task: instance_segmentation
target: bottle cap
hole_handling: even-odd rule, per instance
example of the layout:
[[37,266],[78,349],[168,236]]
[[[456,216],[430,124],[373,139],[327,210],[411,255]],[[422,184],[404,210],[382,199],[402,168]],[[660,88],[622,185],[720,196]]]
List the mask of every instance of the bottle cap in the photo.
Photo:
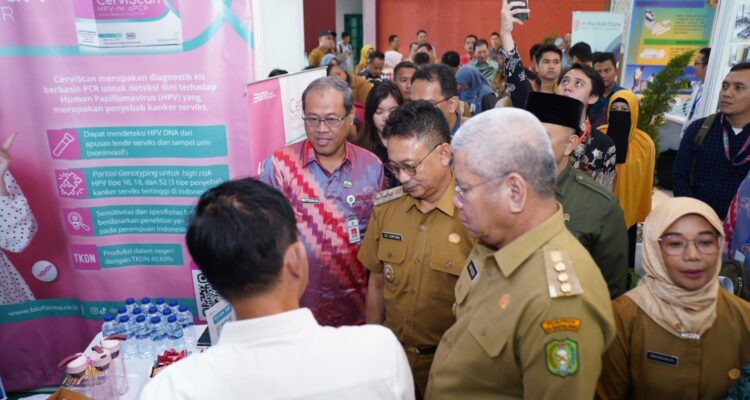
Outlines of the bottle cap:
[[103,349],[108,351],[112,354],[118,352],[120,349],[120,340],[102,340],[100,344]]
[[156,306],[151,306],[150,308],[149,306],[148,312],[149,314],[153,314],[158,312],[158,310]]
[[134,315],[138,315],[142,314],[142,309],[138,307],[137,307],[133,309],[132,314]]
[[127,310],[125,306],[120,306],[117,311],[118,311],[118,314],[124,314],[128,311]]
[[155,324],[160,324],[161,322],[161,318],[157,316],[155,316],[151,318],[150,323]]
[[66,363],[65,369],[68,374],[79,374],[85,371],[88,366],[89,361],[87,357],[82,353],[78,353],[75,358]]
[[173,323],[177,321],[177,319],[175,315],[170,315],[167,320],[168,323]]
[[148,297],[143,297],[141,300],[141,304],[145,305],[150,303],[150,298]]
[[182,312],[184,312],[188,310],[188,307],[185,305],[180,305],[179,307],[179,311]]
[[160,305],[165,303],[165,301],[164,297],[158,297],[156,300],[156,304]]
[[169,301],[168,304],[171,307],[177,307],[179,303],[178,302],[178,301],[173,299]]
[[99,368],[107,366],[112,360],[110,351],[105,349],[100,353],[94,353],[91,357],[91,362],[93,366]]
[[130,297],[126,299],[125,302],[126,305],[131,305],[135,303],[135,299],[131,297]]
[[136,318],[136,322],[139,323],[141,323],[145,321],[146,320],[146,316],[142,315],[138,315]]
[[119,321],[121,323],[125,323],[129,322],[129,317],[126,315],[122,315],[124,316],[120,316]]
[[106,313],[103,318],[104,321],[107,322],[112,321],[114,320],[114,316],[112,314],[108,313]]
[[164,316],[168,316],[172,314],[172,312],[170,308],[165,308],[162,312],[162,313]]

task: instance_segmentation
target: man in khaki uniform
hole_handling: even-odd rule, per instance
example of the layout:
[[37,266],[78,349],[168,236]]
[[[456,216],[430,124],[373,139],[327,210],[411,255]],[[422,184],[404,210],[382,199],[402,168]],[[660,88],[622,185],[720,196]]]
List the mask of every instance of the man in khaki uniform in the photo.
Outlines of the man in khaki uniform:
[[473,118],[463,126],[453,140],[454,173],[457,185],[454,203],[469,234],[479,240],[463,269],[456,286],[456,323],[443,335],[434,360],[427,389],[428,399],[593,399],[595,386],[601,370],[601,357],[614,336],[613,314],[606,284],[589,254],[565,227],[562,209],[555,199],[556,166],[547,134],[539,121],[527,111],[506,108],[487,111]]
[[455,283],[467,256],[474,243],[461,223],[452,201],[454,194],[454,181],[449,165],[450,157],[449,130],[447,122],[438,108],[428,102],[420,100],[403,105],[390,114],[383,135],[387,142],[389,162],[385,164],[404,185],[378,194],[367,232],[357,257],[370,272],[366,308],[367,323],[383,324],[391,329],[404,346],[414,377],[417,398],[423,397],[433,356],[442,335],[455,321],[452,309]]

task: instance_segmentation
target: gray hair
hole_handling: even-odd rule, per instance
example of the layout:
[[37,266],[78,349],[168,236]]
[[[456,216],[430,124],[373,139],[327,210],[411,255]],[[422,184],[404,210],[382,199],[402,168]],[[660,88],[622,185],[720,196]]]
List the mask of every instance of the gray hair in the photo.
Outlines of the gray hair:
[[327,89],[332,89],[341,93],[343,96],[344,107],[347,115],[353,110],[353,95],[351,90],[346,83],[335,77],[321,77],[310,83],[304,91],[302,95],[302,103],[303,113],[305,110],[305,100],[308,93],[312,91],[321,91]]
[[515,108],[504,108],[486,111],[472,118],[462,126],[455,135],[451,144],[454,152],[464,150],[468,153],[467,168],[473,173],[485,179],[489,179],[513,172],[520,174],[541,198],[550,198],[555,195],[556,179],[556,165],[548,135],[543,126],[535,116],[527,111]]

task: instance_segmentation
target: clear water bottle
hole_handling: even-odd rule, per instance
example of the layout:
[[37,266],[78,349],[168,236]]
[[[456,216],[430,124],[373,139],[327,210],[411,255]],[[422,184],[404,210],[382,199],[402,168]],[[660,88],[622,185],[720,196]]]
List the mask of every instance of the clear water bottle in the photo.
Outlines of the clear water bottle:
[[159,297],[155,299],[155,304],[157,308],[160,312],[164,310],[166,307],[165,297]]
[[181,305],[179,308],[179,321],[183,328],[184,337],[187,349],[192,351],[194,347],[196,342],[196,338],[194,326],[194,321],[193,316],[186,305]]
[[113,314],[106,313],[104,316],[102,327],[102,337],[105,338],[109,336],[117,333],[117,323],[114,318]]
[[168,318],[172,315],[172,313],[171,309],[167,308],[165,308],[161,313],[162,325],[166,332],[168,322]]
[[128,392],[129,386],[128,381],[128,377],[125,363],[121,354],[121,342],[118,340],[104,340],[100,343],[100,347],[110,352],[111,358],[111,367],[114,373],[114,381],[113,385],[117,396],[121,396]]
[[178,322],[176,315],[170,315],[167,320],[168,321],[167,330],[167,335],[170,349],[174,349],[176,352],[180,352],[186,348],[184,339],[182,326]]
[[153,345],[156,356],[157,355],[163,354],[167,347],[167,343],[166,332],[162,324],[161,318],[157,316],[151,318],[150,323],[151,338]]
[[124,358],[134,358],[137,354],[137,347],[136,343],[134,339],[134,325],[126,314],[119,318],[118,333],[126,337],[126,340],[122,344],[122,350]]
[[132,310],[137,306],[136,303],[135,299],[131,297],[130,297],[125,300],[125,306],[128,313],[132,313]]
[[88,397],[93,398],[93,392],[91,376],[89,369],[89,360],[83,353],[78,353],[63,360],[58,366],[65,369],[65,375],[63,379],[62,386],[64,388],[81,394]]
[[92,367],[92,386],[93,398],[97,400],[113,400],[120,397],[116,394],[115,383],[116,385],[116,378],[114,370],[111,366],[112,361],[110,352],[106,350],[101,350],[101,353],[95,353],[90,358]]
[[136,316],[135,334],[135,338],[137,345],[139,358],[148,359],[152,359],[155,355],[153,344],[151,340],[151,335],[150,328],[146,320],[146,316],[142,315]]
[[179,310],[179,304],[177,300],[173,299],[168,302],[168,306],[171,310],[173,314],[177,315],[177,314]]
[[150,297],[142,297],[140,301],[140,307],[145,310],[149,309],[150,306],[152,306]]

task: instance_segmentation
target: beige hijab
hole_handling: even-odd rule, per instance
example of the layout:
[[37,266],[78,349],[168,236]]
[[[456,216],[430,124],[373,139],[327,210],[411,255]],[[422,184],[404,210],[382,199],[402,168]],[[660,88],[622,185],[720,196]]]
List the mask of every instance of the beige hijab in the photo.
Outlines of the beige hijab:
[[[626,293],[644,312],[663,328],[678,337],[696,339],[711,327],[716,317],[716,299],[718,295],[719,285],[717,278],[719,270],[718,265],[715,276],[703,287],[694,291],[688,291],[674,284],[668,275],[658,240],[669,226],[685,215],[696,214],[705,218],[723,238],[724,234],[722,222],[712,208],[698,200],[685,197],[669,199],[661,204],[651,212],[645,222],[643,230],[643,258],[645,274],[636,288]],[[722,264],[720,255],[717,259],[717,265]]]

